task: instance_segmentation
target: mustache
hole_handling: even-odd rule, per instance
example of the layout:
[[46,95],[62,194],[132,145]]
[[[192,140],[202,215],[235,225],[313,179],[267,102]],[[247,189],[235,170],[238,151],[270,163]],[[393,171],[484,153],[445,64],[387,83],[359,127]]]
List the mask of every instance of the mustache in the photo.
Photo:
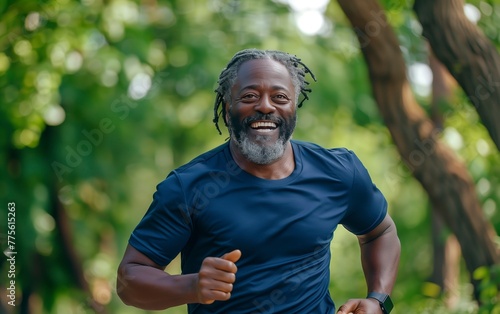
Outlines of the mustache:
[[258,113],[254,115],[249,117],[248,117],[243,120],[243,125],[248,125],[254,122],[255,121],[264,120],[271,121],[275,123],[279,126],[283,124],[285,122],[283,118],[276,116],[272,114],[266,114]]

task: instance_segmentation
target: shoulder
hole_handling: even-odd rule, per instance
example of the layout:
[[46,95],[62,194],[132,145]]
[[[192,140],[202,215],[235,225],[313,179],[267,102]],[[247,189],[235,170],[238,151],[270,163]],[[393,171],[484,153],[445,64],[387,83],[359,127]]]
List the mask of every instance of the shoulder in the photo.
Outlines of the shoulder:
[[233,165],[231,164],[232,160],[228,158],[228,143],[225,143],[204,153],[196,157],[187,163],[171,171],[165,179],[160,184],[160,186],[168,186],[173,184],[182,186],[182,190],[189,189],[191,184],[195,184],[201,179],[209,177],[214,174],[221,171],[225,171],[227,172],[232,169]]
[[315,143],[308,142],[304,141],[293,140],[292,142],[296,148],[300,151],[300,153],[303,157],[308,159],[322,161],[328,163],[335,163],[344,167],[351,168],[353,164],[359,160],[353,151],[343,147],[327,148],[321,146]]
[[302,164],[304,169],[309,173],[319,175],[327,175],[343,182],[348,186],[352,186],[354,180],[360,179],[359,175],[360,171],[363,172],[364,166],[360,160],[352,150],[343,147],[331,148],[325,148],[317,144],[300,141],[294,141],[293,144],[297,151],[296,158]]
[[228,143],[226,142],[196,157],[189,162],[175,169],[175,172],[179,173],[183,173],[191,171],[196,171],[199,167],[203,168],[206,165],[213,167],[220,162],[222,158],[224,161],[225,157],[224,151],[228,148]]
[[313,151],[319,153],[323,153],[337,155],[349,154],[353,154],[354,153],[350,150],[346,148],[342,147],[326,148],[318,144],[310,142],[298,140],[292,140],[292,143],[297,147],[303,150]]

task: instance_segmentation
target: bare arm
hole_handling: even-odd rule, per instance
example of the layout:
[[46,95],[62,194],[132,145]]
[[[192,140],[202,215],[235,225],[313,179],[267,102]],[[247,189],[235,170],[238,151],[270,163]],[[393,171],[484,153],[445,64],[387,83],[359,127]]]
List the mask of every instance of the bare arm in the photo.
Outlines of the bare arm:
[[362,266],[367,284],[368,292],[378,292],[387,294],[391,293],[396,279],[401,248],[395,224],[388,214],[383,221],[373,230],[369,233],[358,237],[361,249]]
[[235,263],[241,255],[240,251],[236,250],[226,254],[222,258],[209,257],[204,260],[198,274],[172,275],[165,272],[164,268],[154,262],[136,249],[129,245],[118,268],[117,293],[125,304],[148,310],[160,310],[179,305],[191,303],[202,303],[207,304],[212,303],[216,300],[229,300],[237,269]]
[[[361,252],[362,265],[367,285],[368,292],[375,292],[391,294],[396,279],[401,249],[396,227],[390,216],[387,214],[383,221],[373,230],[366,234],[358,236]],[[357,313],[356,310],[365,310],[361,313],[376,314],[381,313],[379,305],[377,301],[372,299],[351,299],[339,308],[339,313]]]

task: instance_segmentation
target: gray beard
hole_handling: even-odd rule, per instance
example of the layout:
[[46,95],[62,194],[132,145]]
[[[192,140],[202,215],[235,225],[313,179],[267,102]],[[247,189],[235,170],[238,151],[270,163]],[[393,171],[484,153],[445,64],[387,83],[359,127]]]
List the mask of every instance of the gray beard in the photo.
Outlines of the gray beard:
[[[270,164],[283,156],[285,151],[288,139],[284,139],[284,136],[280,136],[276,143],[268,145],[261,146],[256,143],[251,141],[243,130],[240,135],[240,141],[234,140],[235,144],[240,150],[243,155],[250,161],[256,164],[263,165]],[[268,136],[262,135],[256,139],[262,142],[266,142],[269,141]]]

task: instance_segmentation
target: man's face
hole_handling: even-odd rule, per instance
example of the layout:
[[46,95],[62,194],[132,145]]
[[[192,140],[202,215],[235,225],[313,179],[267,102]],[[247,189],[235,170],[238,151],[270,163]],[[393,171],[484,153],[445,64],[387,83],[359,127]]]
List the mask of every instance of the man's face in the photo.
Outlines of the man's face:
[[279,62],[269,59],[257,59],[244,62],[239,68],[236,81],[231,90],[231,98],[230,103],[226,105],[228,127],[231,138],[244,156],[252,162],[259,164],[270,164],[283,156],[288,141],[293,133],[296,123],[295,88],[291,77],[286,67]]

